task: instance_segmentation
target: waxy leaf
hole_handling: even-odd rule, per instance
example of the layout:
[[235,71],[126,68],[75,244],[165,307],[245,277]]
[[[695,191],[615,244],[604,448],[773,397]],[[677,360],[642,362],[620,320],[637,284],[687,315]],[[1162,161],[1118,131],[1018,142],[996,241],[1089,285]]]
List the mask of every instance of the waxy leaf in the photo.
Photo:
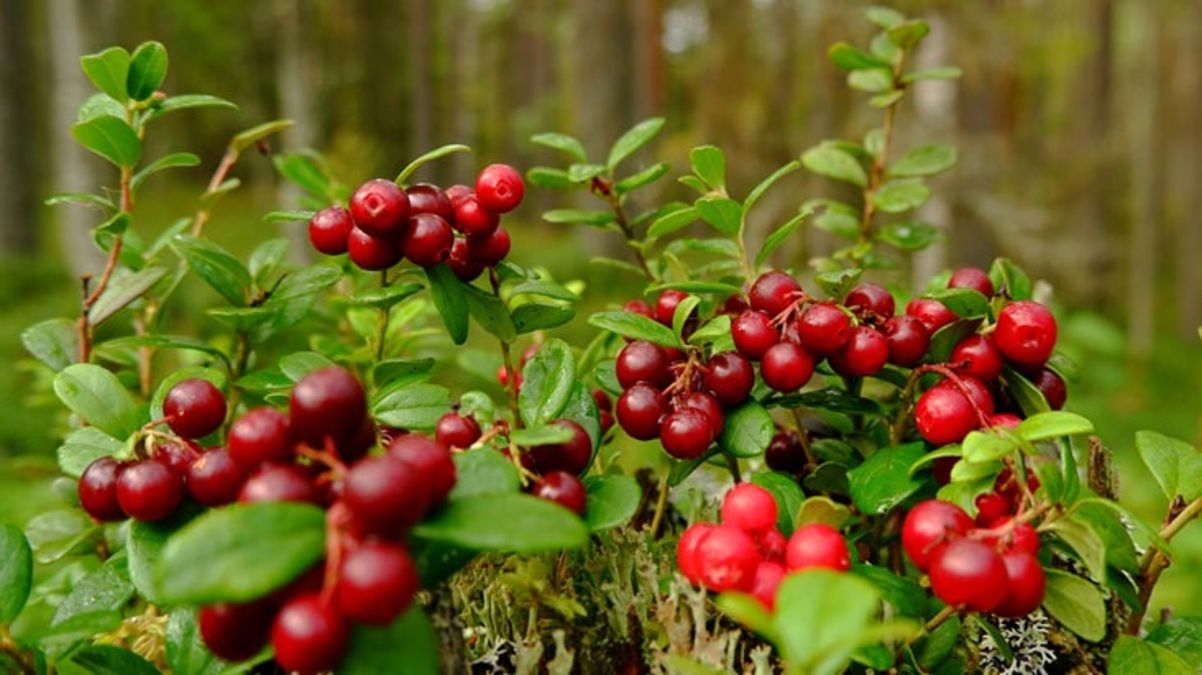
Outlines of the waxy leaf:
[[527,553],[543,552],[579,548],[588,541],[588,529],[583,521],[566,508],[539,498],[522,494],[505,494],[501,495],[480,495],[451,501],[442,509],[413,529],[414,537],[427,541],[446,543],[470,550]]
[[587,493],[586,509],[584,519],[590,530],[594,532],[621,526],[629,522],[637,510],[642,497],[642,491],[634,477],[626,475],[605,475],[586,478],[584,482]]
[[32,549],[23,532],[12,524],[0,524],[0,625],[8,625],[19,616],[25,605],[30,592],[32,581]]
[[528,426],[535,427],[544,425],[556,418],[566,405],[576,380],[576,369],[571,349],[563,340],[553,339],[544,344],[522,369],[522,385],[519,395],[519,410],[523,419]]
[[88,364],[76,364],[66,368],[57,375],[54,381],[54,389],[59,399],[78,416],[107,434],[117,438],[124,438],[140,428],[146,421],[146,408],[129,393],[113,373],[99,366]]

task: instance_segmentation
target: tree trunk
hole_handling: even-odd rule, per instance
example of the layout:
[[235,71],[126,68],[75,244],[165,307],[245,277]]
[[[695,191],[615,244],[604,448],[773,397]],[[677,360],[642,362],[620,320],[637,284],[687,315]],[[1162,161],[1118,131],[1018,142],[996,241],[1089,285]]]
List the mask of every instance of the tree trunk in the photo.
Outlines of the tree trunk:
[[29,6],[28,0],[10,0],[0,3],[0,157],[5,158],[0,163],[0,220],[0,258],[34,253],[37,245],[36,217],[37,213],[34,138],[31,132],[34,127],[32,93],[22,84],[31,81],[31,64]]
[[[1198,189],[1198,162],[1202,154],[1202,131],[1199,127],[1199,121],[1202,117],[1202,75],[1196,67],[1181,68],[1179,73],[1184,79],[1179,89],[1182,94],[1179,122],[1181,141],[1174,154],[1174,168],[1172,173],[1179,198],[1180,227],[1175,245],[1176,255],[1175,295],[1177,302],[1177,325],[1179,333],[1187,340],[1197,339],[1199,327],[1202,323],[1202,274],[1199,270],[1199,257],[1202,253],[1202,190]],[[1183,63],[1202,64],[1202,2],[1187,3],[1183,19],[1178,24],[1185,38]]]
[[[315,100],[313,82],[314,67],[303,32],[308,18],[304,3],[294,0],[276,0],[274,6],[276,17],[276,83],[281,117],[293,120],[295,124],[286,135],[287,150],[291,151],[316,145],[318,138],[318,122],[314,106]],[[304,225],[297,223],[283,223],[280,228],[289,241],[290,258],[299,265],[312,259]],[[300,208],[301,191],[299,187],[277,176],[279,208],[291,210]]]
[[1130,355],[1140,362],[1149,356],[1154,336],[1156,273],[1156,245],[1157,227],[1160,216],[1158,187],[1161,181],[1161,154],[1159,150],[1157,122],[1160,106],[1160,61],[1159,46],[1160,26],[1155,8],[1141,1],[1135,1],[1129,9],[1133,29],[1140,35],[1139,46],[1131,55],[1133,66],[1130,89],[1126,98],[1130,103],[1130,121],[1131,173],[1133,216],[1128,235],[1127,324]]

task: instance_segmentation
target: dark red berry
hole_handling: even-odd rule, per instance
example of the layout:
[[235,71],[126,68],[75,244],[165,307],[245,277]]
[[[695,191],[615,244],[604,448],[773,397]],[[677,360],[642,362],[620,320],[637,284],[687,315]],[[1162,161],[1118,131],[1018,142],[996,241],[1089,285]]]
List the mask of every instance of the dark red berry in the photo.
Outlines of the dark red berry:
[[1016,428],[1023,420],[1015,415],[1007,413],[997,413],[989,417],[989,426],[1010,429]]
[[727,298],[721,306],[718,313],[721,314],[736,315],[749,308],[747,300],[739,295],[732,295]]
[[1067,397],[1067,390],[1064,380],[1055,372],[1047,368],[1043,368],[1030,378],[1032,382],[1041,392],[1052,410],[1060,410],[1065,404]]
[[360,430],[366,415],[366,396],[361,384],[348,370],[338,367],[327,367],[312,372],[302,378],[292,390],[289,403],[290,419],[293,431],[297,437],[319,448],[324,447],[324,439],[328,437],[338,440],[354,437]]
[[288,416],[282,412],[270,407],[259,407],[249,411],[235,421],[230,428],[227,441],[230,457],[247,469],[265,462],[283,462],[291,459],[290,428]]
[[774,390],[782,392],[795,391],[808,382],[813,373],[814,365],[812,357],[801,347],[791,342],[781,342],[774,345],[764,353],[761,365],[761,375],[765,383]]
[[245,477],[244,469],[232,458],[230,452],[225,448],[215,448],[204,453],[190,464],[185,475],[188,492],[195,501],[205,506],[215,507],[231,503],[237,499]]
[[410,218],[410,229],[404,243],[405,256],[416,265],[423,267],[431,267],[446,260],[454,243],[454,233],[448,222],[439,216],[429,213],[420,213]]
[[470,447],[481,437],[481,431],[479,426],[473,418],[452,411],[445,414],[438,420],[435,429],[435,441],[447,448],[456,448],[465,449]]
[[416,467],[408,462],[391,456],[368,457],[354,465],[345,475],[342,498],[358,526],[368,533],[387,535],[403,532],[421,519],[430,503],[430,488],[426,479]]
[[524,182],[517,170],[507,164],[491,164],[481,171],[476,182],[476,194],[481,203],[486,209],[495,213],[505,213],[511,211],[519,205],[524,195]]
[[999,314],[994,335],[998,348],[1007,359],[1022,366],[1030,368],[1042,366],[1052,354],[1057,336],[1057,326],[1054,316],[1045,306],[1033,301],[1018,301],[1006,305]]
[[659,436],[660,422],[666,411],[666,406],[663,396],[657,388],[645,383],[639,383],[625,390],[616,403],[616,417],[619,424],[627,434],[638,440],[650,440]]
[[183,439],[169,439],[159,443],[155,449],[154,457],[166,464],[176,472],[182,476],[186,475],[188,468],[193,461],[200,456],[202,449],[199,445],[192,441]]
[[820,356],[827,356],[840,350],[846,345],[851,336],[851,325],[849,317],[833,303],[816,303],[809,306],[799,317],[797,323],[797,334],[801,344],[811,353]]
[[713,527],[697,542],[693,560],[701,584],[713,592],[749,591],[753,583],[756,569],[760,562],[760,556],[754,541],[746,532],[732,526],[720,525]]
[[587,432],[576,421],[565,419],[553,421],[550,426],[567,429],[572,433],[569,440],[559,443],[536,446],[529,449],[528,457],[535,470],[541,473],[560,471],[576,474],[583,472],[588,466],[592,457],[592,442]]
[[253,471],[243,484],[238,495],[238,501],[242,503],[273,502],[303,502],[318,504],[321,500],[321,496],[309,475],[300,466],[293,464],[266,464]]
[[[406,434],[393,439],[388,447],[388,455],[406,462],[415,468],[425,483],[428,499],[431,504],[441,504],[453,489],[457,479],[456,467],[447,445],[440,441],[436,442],[420,434]],[[474,420],[463,418],[470,422],[474,425]]]
[[479,277],[485,268],[482,264],[470,258],[467,240],[460,238],[453,241],[447,260],[447,264],[459,279],[470,282]]
[[655,307],[655,319],[666,326],[672,326],[675,311],[680,302],[687,298],[688,294],[682,291],[669,289],[663,291],[658,295]]
[[209,381],[201,378],[190,378],[175,384],[168,392],[163,403],[163,411],[169,426],[178,435],[184,438],[193,439],[204,437],[216,431],[225,420],[227,409],[225,398],[220,390]]
[[846,542],[842,534],[831,526],[821,523],[813,523],[798,528],[789,539],[786,550],[786,566],[791,571],[813,568],[823,568],[838,571],[846,571],[850,569],[851,561]]
[[694,459],[702,455],[714,440],[713,425],[707,415],[695,409],[678,409],[665,416],[660,424],[659,434],[662,445],[668,454],[678,459]]
[[353,228],[348,238],[348,251],[351,261],[361,269],[369,271],[378,271],[390,268],[402,260],[404,251],[401,241],[392,239],[373,236],[358,228]]
[[794,474],[801,473],[806,467],[807,459],[798,436],[793,431],[781,430],[774,435],[765,453],[765,462],[771,470]]
[[920,502],[911,509],[904,520],[902,530],[902,545],[907,555],[918,569],[922,571],[928,570],[934,556],[947,542],[964,536],[973,526],[973,521],[964,511],[954,504],[933,499]]
[[989,492],[977,496],[974,502],[977,510],[975,521],[978,525],[984,526],[1010,513],[1011,505],[1008,499],[995,492]]
[[877,374],[889,359],[889,342],[882,333],[867,325],[861,325],[854,328],[850,340],[844,348],[830,357],[829,361],[833,369],[841,375],[866,377]]
[[770,347],[780,341],[780,335],[769,316],[762,312],[754,310],[747,310],[739,314],[733,321],[731,328],[732,338],[737,350],[749,359],[759,360]]
[[764,607],[770,611],[774,610],[776,593],[787,572],[784,566],[777,562],[764,560],[757,567],[751,587],[750,594],[762,603]]
[[500,220],[497,214],[489,211],[482,206],[474,194],[463,197],[455,204],[453,222],[455,227],[469,237],[488,237],[499,227]]
[[907,305],[905,313],[922,321],[932,335],[940,328],[957,320],[958,316],[937,300],[926,298],[918,298],[910,301]]
[[930,340],[930,335],[923,321],[911,316],[901,315],[890,318],[884,325],[884,334],[886,338],[888,347],[888,361],[893,364],[904,367],[911,367],[921,362],[928,348]]
[[562,471],[552,471],[544,474],[533,486],[532,494],[540,498],[557,503],[583,517],[586,507],[586,491],[580,479],[574,474]]
[[702,412],[710,420],[713,438],[717,438],[723,430],[725,421],[722,407],[718,400],[710,393],[701,391],[695,391],[690,393],[678,402],[678,407],[692,409]]
[[623,306],[623,310],[631,313],[640,315],[655,320],[655,312],[647,302],[637,299],[626,302]]
[[163,462],[153,459],[148,459],[126,466],[120,473],[117,479],[116,496],[121,509],[126,515],[140,521],[157,521],[166,518],[174,513],[184,497],[184,483],[182,477]]
[[592,396],[595,404],[599,411],[612,411],[613,407],[613,403],[608,393],[603,390],[598,388],[592,390]]
[[751,483],[740,483],[731,488],[724,497],[720,510],[721,522],[752,533],[766,532],[776,527],[778,509],[775,498],[768,490]]
[[1019,617],[1027,615],[1039,608],[1045,593],[1045,574],[1036,557],[1028,552],[1012,551],[1001,555],[1007,577],[1007,590],[1004,600],[992,610],[994,614],[1004,617]]
[[124,469],[123,465],[111,457],[101,457],[90,463],[81,476],[78,488],[78,494],[81,506],[93,518],[100,521],[115,521],[124,519],[126,516],[118,503],[117,494],[118,477]]
[[802,291],[801,286],[791,276],[779,271],[769,271],[759,276],[752,285],[748,294],[749,302],[751,308],[765,313],[771,317],[775,317],[788,308],[801,297]]
[[474,195],[472,188],[462,184],[456,184],[450,186],[443,191],[453,206],[457,206],[460,201],[465,197]]
[[956,345],[951,354],[949,361],[957,372],[970,376],[984,382],[992,382],[1000,375],[1003,366],[1001,354],[996,345],[992,336],[975,334],[963,339]]
[[276,662],[286,671],[297,671],[311,673],[334,670],[342,659],[350,640],[350,629],[345,619],[328,603],[315,594],[305,594],[291,599],[279,610],[271,629],[271,641]]
[[347,210],[339,206],[331,206],[317,212],[311,219],[308,226],[308,233],[310,241],[315,250],[327,255],[339,255],[347,252],[349,234],[354,225],[351,215]]
[[393,182],[383,179],[373,179],[361,185],[349,200],[350,212],[358,229],[373,236],[384,238],[394,238],[402,235],[410,215],[410,205],[408,197],[404,191]]
[[870,283],[863,283],[852,289],[847,295],[844,301],[844,305],[865,316],[874,316],[882,320],[892,317],[895,311],[895,300],[888,290],[878,284]]
[[977,428],[979,419],[968,398],[958,388],[938,385],[921,394],[915,406],[914,416],[919,433],[929,443],[939,446],[960,442],[968,433]]
[[627,344],[619,353],[615,361],[615,368],[617,379],[623,388],[628,388],[640,382],[645,382],[658,386],[665,386],[670,382],[672,377],[667,356],[662,348],[650,341],[636,340]]
[[786,555],[787,541],[783,534],[779,530],[773,529],[767,530],[755,533],[754,537],[758,548],[765,559],[780,563],[784,563]]
[[988,297],[994,296],[994,287],[987,273],[979,268],[959,268],[951,275],[946,288],[962,288],[975,290]]
[[701,571],[697,553],[698,546],[702,540],[715,526],[708,523],[696,523],[686,528],[678,541],[676,552],[677,567],[690,583],[698,586],[701,582]]
[[243,604],[222,603],[201,607],[196,615],[201,638],[210,651],[224,661],[236,662],[248,659],[259,653],[267,643],[273,618],[274,609],[269,602],[256,601]]
[[334,603],[339,614],[347,620],[370,625],[387,625],[408,609],[418,588],[418,571],[408,552],[397,544],[381,542],[367,542],[359,545],[349,551],[343,559],[338,571],[334,594]]
[[435,215],[450,223],[455,222],[455,211],[450,200],[444,192],[436,186],[428,183],[418,183],[405,190],[410,206],[410,217],[417,214],[426,213]]
[[992,611],[1002,603],[1008,590],[1008,580],[1007,569],[1000,556],[988,546],[974,539],[962,538],[949,543],[935,555],[930,567],[930,575],[933,593],[941,600],[954,608],[963,606],[973,611],[982,612]]
[[510,236],[504,227],[497,227],[490,235],[477,237],[467,237],[467,243],[469,258],[484,266],[493,266],[500,262],[508,255],[511,245]]
[[707,363],[704,379],[705,385],[723,406],[732,407],[743,403],[750,395],[755,383],[755,374],[751,363],[741,354],[733,352],[722,352],[712,356]]
[[606,434],[613,426],[615,422],[614,413],[609,410],[599,410],[599,422],[600,430],[602,435]]

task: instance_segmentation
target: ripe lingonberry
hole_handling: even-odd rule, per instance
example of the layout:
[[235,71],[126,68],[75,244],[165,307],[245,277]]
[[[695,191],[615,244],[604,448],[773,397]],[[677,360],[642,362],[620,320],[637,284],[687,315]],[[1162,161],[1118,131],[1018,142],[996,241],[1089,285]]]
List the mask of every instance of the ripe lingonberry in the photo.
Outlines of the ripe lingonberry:
[[484,168],[478,176],[475,188],[478,199],[485,208],[495,213],[505,213],[511,211],[519,205],[524,195],[524,182],[517,170],[507,164],[493,164]]
[[958,442],[978,426],[979,418],[970,401],[955,384],[945,381],[924,392],[919,398],[914,411],[916,425],[921,436],[929,443],[940,446]]
[[289,460],[292,455],[289,436],[290,428],[288,416],[274,408],[260,407],[249,411],[235,421],[230,428],[227,441],[230,457],[247,469],[265,462],[281,462]]
[[403,233],[410,215],[410,205],[408,197],[404,191],[393,182],[383,179],[373,179],[361,185],[352,196],[349,202],[350,212],[358,229],[373,236],[384,238],[395,238]]
[[761,553],[765,559],[780,563],[784,563],[787,546],[787,540],[779,530],[773,529],[768,530],[756,533],[753,536]]
[[795,391],[808,382],[813,373],[814,364],[811,356],[800,346],[790,342],[780,342],[768,349],[762,357],[761,374],[765,383],[774,390],[782,392]]
[[484,265],[470,258],[467,241],[459,237],[453,243],[447,259],[447,264],[459,279],[470,282],[479,277],[484,269]]
[[713,426],[708,416],[700,411],[686,408],[676,410],[665,416],[660,424],[659,434],[662,445],[668,454],[678,459],[694,459],[702,455],[714,440]]
[[726,525],[718,525],[711,528],[696,545],[694,562],[701,584],[713,592],[723,592],[735,590],[745,591],[750,590],[760,559],[760,555],[751,536],[738,528]]
[[1054,371],[1048,368],[1042,368],[1029,379],[1039,389],[1052,410],[1060,410],[1065,404],[1067,397],[1067,390],[1064,380]]
[[930,575],[933,593],[941,600],[952,607],[965,607],[978,612],[990,612],[1001,604],[1007,593],[1008,587],[1007,569],[1000,556],[987,545],[973,539],[961,538],[949,543],[935,555],[930,567]]
[[245,478],[244,469],[231,457],[231,453],[225,448],[216,448],[205,452],[188,466],[185,476],[188,493],[201,505],[213,507],[228,504],[236,500]]
[[777,562],[765,560],[758,564],[750,590],[751,595],[760,601],[762,605],[770,611],[774,610],[776,592],[787,573],[784,566]]
[[930,333],[920,319],[907,315],[893,316],[884,324],[884,331],[888,348],[888,361],[893,364],[904,367],[911,367],[921,362],[928,348],[930,340]]
[[359,432],[366,415],[366,396],[361,384],[349,371],[338,367],[327,367],[312,372],[302,378],[294,387],[290,396],[289,406],[292,429],[298,438],[319,448],[323,447],[325,438],[330,437],[336,440],[351,438]]
[[732,295],[725,300],[718,311],[719,314],[736,315],[749,308],[747,300],[741,296],[737,295]]
[[552,471],[544,474],[534,485],[531,493],[540,498],[557,503],[583,517],[586,507],[586,491],[580,479],[574,474],[562,471]]
[[765,453],[765,462],[771,470],[793,474],[797,474],[805,469],[807,461],[800,439],[793,431],[781,430],[774,435]]
[[653,320],[655,319],[655,312],[648,303],[639,299],[627,301],[623,306],[624,311],[640,315]]
[[260,600],[242,604],[222,603],[201,607],[196,617],[202,639],[210,651],[222,660],[234,662],[246,660],[260,652],[268,640],[274,612],[271,603]]
[[350,630],[344,618],[317,594],[304,594],[291,599],[279,610],[271,629],[271,641],[276,662],[286,671],[298,671],[312,673],[333,670],[341,661],[350,639]]
[[592,390],[593,400],[599,411],[612,411],[613,407],[613,403],[612,400],[607,392],[598,388]]
[[1002,603],[992,610],[995,615],[1006,617],[1022,617],[1034,611],[1041,605],[1045,591],[1045,574],[1036,557],[1029,553],[1018,551],[1009,551],[1001,555],[1007,577],[1007,591]]
[[662,348],[650,341],[636,340],[627,344],[619,353],[615,361],[615,368],[617,379],[623,388],[629,388],[640,382],[645,382],[658,386],[663,386],[669,383],[672,377],[667,356]]
[[951,354],[949,361],[957,372],[970,376],[984,382],[992,382],[1000,375],[1003,366],[1001,354],[992,336],[975,334],[963,339],[956,345]]
[[327,255],[339,255],[347,252],[349,235],[354,225],[351,215],[347,210],[339,206],[331,206],[317,212],[309,221],[308,230],[309,239],[315,250]]
[[675,311],[680,302],[687,298],[689,294],[678,290],[668,289],[663,291],[658,295],[655,306],[655,317],[658,322],[667,326],[672,326]]
[[437,215],[429,213],[421,213],[410,218],[410,230],[404,242],[405,257],[416,265],[423,267],[431,267],[446,260],[454,243],[454,233],[447,221]]
[[1042,366],[1052,354],[1057,336],[1057,326],[1054,316],[1045,306],[1033,301],[1018,301],[1006,305],[999,314],[994,333],[998,348],[1007,359],[1022,366],[1033,368]]
[[988,492],[977,496],[973,502],[978,512],[975,521],[978,525],[984,526],[1010,513],[1011,505],[1009,500],[996,492]]
[[467,238],[467,251],[471,259],[487,267],[494,266],[507,256],[511,247],[511,240],[506,228],[498,226],[491,234]]
[[686,528],[678,541],[676,552],[676,559],[679,570],[692,584],[697,585],[701,584],[700,575],[700,562],[697,555],[697,549],[700,542],[715,526],[708,523],[696,523]]
[[851,325],[849,317],[833,303],[823,302],[810,305],[800,316],[797,322],[797,334],[801,344],[811,353],[820,356],[827,356],[840,350],[846,345],[851,336]]
[[436,215],[449,223],[455,222],[455,210],[450,200],[444,192],[436,186],[428,183],[418,183],[405,190],[410,206],[410,217],[417,214],[426,213]]
[[870,326],[862,325],[853,328],[850,339],[843,349],[830,356],[829,361],[833,369],[841,375],[862,377],[874,375],[880,371],[889,358],[889,345],[885,336]]
[[908,303],[905,311],[906,315],[913,316],[922,321],[932,335],[940,328],[957,320],[958,316],[937,300],[926,298],[915,298]]
[[1006,515],[989,523],[989,530],[1003,532],[999,535],[982,536],[981,540],[1001,551],[1017,551],[1026,553],[1034,556],[1038,554],[1040,547],[1040,541],[1038,531],[1028,523],[1010,524],[1014,517]]
[[1017,416],[1009,413],[997,413],[989,417],[989,426],[1010,429],[1016,428],[1023,420]]
[[457,206],[460,201],[466,197],[474,195],[474,191],[466,185],[460,184],[453,184],[443,191],[453,206]]
[[186,475],[189,466],[203,452],[199,445],[192,441],[183,439],[170,439],[160,442],[156,447],[154,453],[155,458],[165,463],[177,473],[182,476]]
[[755,376],[751,363],[741,354],[734,352],[722,352],[711,356],[707,364],[704,379],[704,384],[724,406],[731,407],[741,404],[748,398],[754,386]]
[[78,495],[81,506],[93,518],[100,521],[118,521],[126,517],[117,500],[117,486],[118,478],[124,467],[112,457],[101,457],[90,463],[81,476],[78,486]]
[[902,526],[902,545],[907,555],[918,569],[924,571],[928,570],[934,556],[947,542],[964,536],[973,526],[973,521],[961,508],[949,502],[931,499],[919,502],[907,514]]
[[390,268],[402,260],[404,251],[401,241],[388,238],[374,236],[356,227],[352,229],[348,239],[348,252],[350,260],[361,269],[369,271],[378,271]]
[[263,464],[250,475],[242,485],[238,495],[238,501],[242,503],[273,502],[304,502],[316,504],[320,502],[320,495],[309,475],[301,467],[294,464]]
[[625,390],[616,402],[616,413],[617,421],[626,433],[637,440],[650,440],[659,436],[660,420],[666,411],[664,398],[658,389],[645,383],[639,383]]
[[949,278],[947,288],[963,288],[975,290],[988,297],[992,297],[995,291],[991,280],[986,272],[978,268],[967,267],[955,270]]
[[780,271],[769,271],[759,276],[754,282],[749,290],[748,297],[751,308],[765,313],[771,317],[776,316],[791,306],[802,295],[802,290],[797,281],[790,276]]
[[588,434],[578,422],[567,419],[553,421],[549,426],[567,429],[571,434],[570,438],[563,442],[531,447],[527,454],[532,466],[538,472],[562,471],[577,475],[587,468],[592,456],[592,443]]
[[387,625],[409,608],[418,587],[418,571],[408,552],[400,545],[382,542],[367,542],[354,547],[344,557],[338,571],[334,594],[334,603],[339,613],[348,620],[369,625]]
[[598,419],[601,432],[602,435],[606,434],[613,426],[615,422],[614,413],[609,410],[599,410],[599,419]]
[[737,350],[746,357],[753,360],[759,360],[770,347],[780,341],[780,335],[769,316],[763,312],[755,310],[746,310],[741,313],[732,321],[731,330],[732,338]]
[[888,290],[878,284],[870,283],[862,283],[851,290],[845,298],[843,304],[859,314],[866,316],[874,316],[883,321],[893,316],[895,311],[895,300]]
[[170,428],[181,437],[189,439],[201,438],[217,430],[225,420],[227,409],[225,398],[217,387],[207,380],[200,378],[190,378],[175,384],[168,392],[163,402],[163,413]]
[[723,500],[720,511],[721,523],[731,525],[752,533],[765,532],[775,527],[778,513],[777,505],[772,493],[757,485],[750,483],[739,483],[729,490]]
[[486,237],[491,235],[497,228],[500,222],[499,215],[484,208],[474,194],[470,194],[460,199],[454,206],[454,220],[449,222],[453,222],[455,227],[469,237]]
[[419,469],[409,462],[390,456],[366,458],[355,464],[347,473],[344,480],[342,499],[359,527],[370,534],[391,535],[405,531],[421,519],[430,504],[430,487]]
[[128,516],[140,521],[158,521],[170,516],[180,504],[184,496],[184,485],[182,477],[163,462],[153,459],[140,461],[125,467],[118,476],[116,490],[117,501],[122,511]]
[[481,437],[481,431],[479,425],[473,418],[452,411],[444,414],[438,421],[435,428],[435,440],[447,448],[456,448],[465,449],[473,445]]
[[725,424],[725,417],[720,403],[712,394],[702,391],[693,391],[679,401],[678,407],[696,410],[703,413],[710,420],[713,438],[717,438],[721,433]]
[[[428,499],[431,505],[441,504],[446,498],[454,487],[457,479],[456,467],[447,445],[440,441],[436,442],[421,434],[411,433],[394,438],[388,446],[388,455],[408,463],[414,467],[425,482]],[[474,421],[469,418],[462,418],[474,425]],[[476,426],[477,437],[480,432]]]
[[786,566],[791,571],[813,568],[823,568],[839,571],[846,571],[850,569],[851,561],[846,542],[842,534],[834,528],[822,523],[812,523],[798,528],[789,539],[786,549]]

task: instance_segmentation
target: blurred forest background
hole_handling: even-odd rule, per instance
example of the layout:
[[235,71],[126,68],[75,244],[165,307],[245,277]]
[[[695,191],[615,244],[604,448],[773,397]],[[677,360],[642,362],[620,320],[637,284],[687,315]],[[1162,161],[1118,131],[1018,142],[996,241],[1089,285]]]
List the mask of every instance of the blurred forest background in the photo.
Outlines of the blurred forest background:
[[[425,177],[456,183],[490,160],[526,167],[553,159],[527,139],[539,130],[575,133],[596,154],[632,122],[655,114],[667,117],[666,134],[651,153],[683,172],[689,146],[712,142],[727,152],[729,182],[737,194],[824,137],[859,136],[878,121],[824,55],[834,40],[865,41],[872,28],[861,16],[865,3],[833,0],[175,0],[1,0],[0,5],[0,311],[0,387],[10,393],[0,417],[0,507],[4,519],[22,523],[38,501],[8,486],[51,473],[56,415],[44,370],[26,359],[18,334],[37,320],[76,313],[80,274],[99,269],[91,241],[94,212],[42,205],[48,195],[116,183],[98,160],[77,147],[67,132],[88,89],[77,58],[109,45],[161,40],[172,55],[166,88],[173,93],[211,93],[239,103],[240,110],[189,111],[159,121],[146,156],[186,149],[202,155],[202,167],[167,173],[140,197],[138,225],[148,236],[191,208],[232,133],[267,119],[289,117],[297,125],[274,142],[275,150],[321,149],[347,183],[394,172],[418,153],[445,142],[466,142],[477,151],[438,163]],[[920,214],[946,231],[946,239],[887,280],[904,290],[953,263],[986,266],[993,256],[1007,255],[1053,286],[1065,347],[1080,363],[1080,379],[1070,385],[1069,407],[1091,416],[1120,463],[1124,501],[1152,522],[1162,514],[1164,501],[1134,455],[1133,432],[1150,427],[1197,443],[1202,440],[1202,342],[1202,8],[1200,0],[903,0],[893,6],[931,21],[934,30],[919,53],[923,65],[961,66],[961,80],[921,84],[898,118],[902,147],[937,140],[953,142],[961,152],[958,166],[935,182],[936,196]],[[570,198],[538,190],[517,213],[514,256],[590,282],[589,306],[618,301],[632,293],[586,260],[614,242],[576,229],[540,223],[538,213]],[[220,204],[209,230],[217,241],[241,254],[278,231],[261,216],[296,200],[263,157],[248,157],[235,169],[244,187]],[[1180,562],[1157,592],[1190,612],[1202,609],[1202,535],[1175,542]],[[754,225],[760,233],[789,217],[801,201],[834,189],[824,181],[792,177],[765,202]],[[825,233],[812,229],[786,247],[778,262],[799,268],[833,244]],[[664,180],[656,198],[672,198],[681,187]],[[303,238],[301,224],[291,224],[284,234]],[[186,330],[204,332],[204,317]]]

